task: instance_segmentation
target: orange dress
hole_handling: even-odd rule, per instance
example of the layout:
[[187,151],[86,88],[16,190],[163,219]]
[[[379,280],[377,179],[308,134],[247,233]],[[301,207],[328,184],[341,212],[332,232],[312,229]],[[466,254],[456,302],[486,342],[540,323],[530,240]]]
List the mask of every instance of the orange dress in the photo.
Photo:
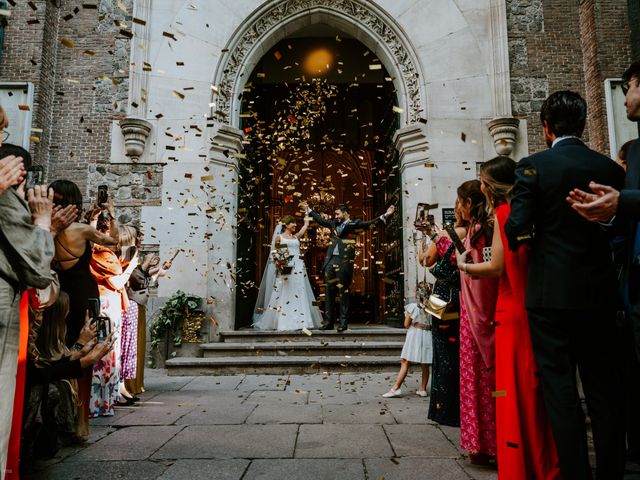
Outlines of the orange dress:
[[531,341],[527,313],[525,307],[525,291],[527,275],[527,252],[525,246],[514,252],[509,250],[503,227],[511,209],[507,203],[495,209],[504,249],[505,271],[500,281],[495,323],[496,369],[496,407],[498,470],[500,480],[549,480],[561,478],[558,458],[553,435],[546,413],[540,382],[536,374],[537,369]]

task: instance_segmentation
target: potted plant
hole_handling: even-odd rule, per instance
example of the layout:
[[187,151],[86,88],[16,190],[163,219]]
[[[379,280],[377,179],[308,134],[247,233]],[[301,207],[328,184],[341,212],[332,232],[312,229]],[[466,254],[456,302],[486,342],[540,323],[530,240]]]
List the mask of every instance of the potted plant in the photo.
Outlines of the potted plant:
[[188,341],[193,341],[195,330],[190,324],[190,319],[195,319],[199,329],[199,325],[203,316],[202,312],[195,312],[201,306],[202,298],[179,290],[170,297],[162,308],[158,311],[150,328],[151,342],[151,347],[152,351],[157,350],[160,344],[163,340],[167,339],[167,350],[169,343],[169,338],[171,338],[174,347],[181,347],[186,329],[188,332]]

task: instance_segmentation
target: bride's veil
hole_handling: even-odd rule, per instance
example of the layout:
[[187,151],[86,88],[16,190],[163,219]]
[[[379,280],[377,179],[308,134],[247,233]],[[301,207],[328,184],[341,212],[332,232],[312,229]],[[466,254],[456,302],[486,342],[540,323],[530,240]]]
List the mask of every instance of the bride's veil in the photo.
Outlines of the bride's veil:
[[262,278],[254,311],[253,318],[253,324],[254,328],[264,330],[271,330],[276,328],[276,325],[269,325],[277,319],[272,315],[265,315],[267,309],[274,289],[276,274],[275,264],[273,260],[272,254],[275,249],[275,243],[276,237],[282,233],[283,224],[278,222],[272,236],[270,249],[265,268]]

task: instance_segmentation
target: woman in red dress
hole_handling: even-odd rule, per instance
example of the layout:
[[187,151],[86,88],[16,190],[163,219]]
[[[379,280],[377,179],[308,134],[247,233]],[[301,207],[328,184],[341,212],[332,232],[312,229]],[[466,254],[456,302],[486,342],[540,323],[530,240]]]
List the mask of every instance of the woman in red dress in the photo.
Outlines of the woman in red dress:
[[527,313],[525,309],[525,290],[527,274],[527,253],[524,246],[515,253],[506,248],[504,225],[509,214],[508,194],[515,180],[515,162],[507,157],[497,157],[483,164],[480,173],[483,191],[495,212],[495,224],[490,261],[479,263],[466,263],[466,252],[456,256],[462,274],[480,278],[500,277],[499,292],[495,318],[496,411],[497,431],[497,446],[499,477],[503,479],[515,479],[548,480],[561,478],[555,442],[545,410],[540,382],[536,375],[536,365],[531,343]]

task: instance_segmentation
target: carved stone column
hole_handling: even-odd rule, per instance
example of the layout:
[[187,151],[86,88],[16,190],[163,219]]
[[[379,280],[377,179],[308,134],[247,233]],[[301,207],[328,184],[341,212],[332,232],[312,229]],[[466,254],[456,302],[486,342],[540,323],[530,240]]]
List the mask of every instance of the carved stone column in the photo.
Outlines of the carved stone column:
[[429,150],[426,132],[426,124],[413,124],[396,131],[393,141],[398,154],[401,174],[402,205],[403,217],[402,221],[403,237],[404,284],[405,296],[412,297],[418,275],[418,251],[415,245],[413,233],[415,229],[413,225],[417,203],[432,203],[432,169],[429,160]]
[[[235,326],[235,298],[236,293],[235,276],[235,267],[237,259],[236,226],[238,183],[238,155],[243,149],[242,141],[244,137],[242,130],[223,124],[215,124],[211,131],[209,157],[209,172],[211,187],[209,192],[207,216],[208,220],[207,236],[209,268],[207,278],[208,305],[210,312],[217,321],[219,330],[233,330]],[[214,338],[214,331],[210,331],[210,339]]]
[[137,161],[143,153],[148,138],[151,131],[152,124],[145,120],[134,118],[127,118],[120,121],[120,125],[124,138],[126,155],[132,159],[132,161]]
[[511,117],[507,117],[503,118],[497,118],[488,122],[487,126],[494,142],[494,147],[498,155],[510,156],[513,151],[518,135],[519,119]]

